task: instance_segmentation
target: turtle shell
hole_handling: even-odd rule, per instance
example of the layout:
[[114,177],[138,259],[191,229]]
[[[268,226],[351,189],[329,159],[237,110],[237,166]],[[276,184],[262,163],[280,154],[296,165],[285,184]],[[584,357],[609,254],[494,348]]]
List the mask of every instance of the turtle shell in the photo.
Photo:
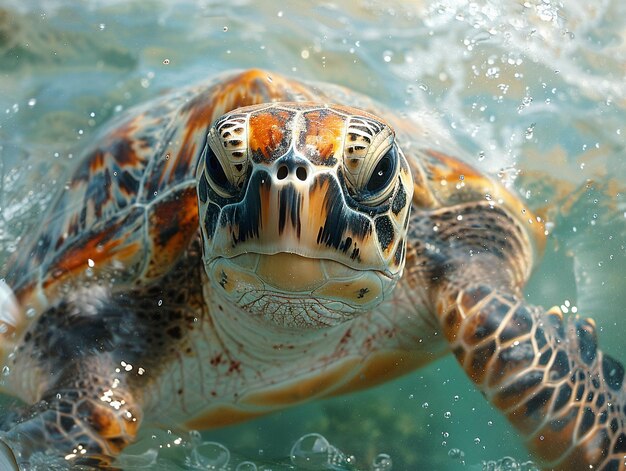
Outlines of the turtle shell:
[[[40,231],[24,244],[9,265],[6,281],[15,294],[20,309],[4,309],[0,316],[0,358],[10,352],[27,327],[51,302],[71,292],[74,287],[88,283],[109,283],[113,290],[150,282],[168,273],[199,232],[195,172],[211,123],[225,112],[244,106],[277,101],[309,101],[346,104],[376,114],[391,124],[412,168],[415,184],[414,206],[434,208],[454,203],[454,199],[482,200],[487,192],[507,204],[519,204],[503,188],[471,168],[430,149],[451,141],[436,123],[425,115],[412,120],[384,109],[370,99],[338,86],[306,83],[258,70],[225,73],[195,86],[162,96],[128,112],[101,133],[95,143],[81,154],[70,180],[41,221]],[[457,183],[462,178],[463,191],[448,191],[441,182]]]

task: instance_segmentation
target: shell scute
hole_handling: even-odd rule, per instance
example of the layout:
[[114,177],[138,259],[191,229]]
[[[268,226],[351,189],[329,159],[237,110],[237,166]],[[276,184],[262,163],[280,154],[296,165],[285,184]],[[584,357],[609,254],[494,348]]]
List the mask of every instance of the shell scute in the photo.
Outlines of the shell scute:
[[198,213],[196,192],[193,186],[180,191],[170,194],[165,198],[150,206],[148,213],[148,239],[151,243],[151,255],[143,276],[152,279],[164,275],[178,259],[178,255],[188,247],[190,234],[194,234],[198,229]]

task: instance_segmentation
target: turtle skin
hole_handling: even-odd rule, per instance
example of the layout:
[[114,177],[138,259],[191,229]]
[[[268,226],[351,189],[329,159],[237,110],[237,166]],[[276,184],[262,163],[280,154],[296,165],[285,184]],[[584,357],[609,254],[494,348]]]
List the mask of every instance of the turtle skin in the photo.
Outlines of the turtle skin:
[[68,185],[42,219],[41,230],[24,243],[6,267],[0,307],[0,353],[4,367],[3,391],[21,398],[29,406],[5,414],[0,442],[5,460],[28,470],[30,457],[39,452],[61,457],[69,465],[114,469],[116,456],[135,439],[142,423],[176,424],[192,428],[216,428],[308,400],[362,389],[405,374],[451,351],[477,387],[518,429],[545,469],[625,470],[626,439],[623,365],[598,349],[594,321],[577,317],[565,319],[557,307],[547,310],[526,304],[521,291],[545,243],[543,222],[497,182],[451,156],[449,140],[425,115],[409,120],[358,94],[330,84],[307,83],[261,70],[225,73],[195,86],[165,95],[118,118],[83,154]]

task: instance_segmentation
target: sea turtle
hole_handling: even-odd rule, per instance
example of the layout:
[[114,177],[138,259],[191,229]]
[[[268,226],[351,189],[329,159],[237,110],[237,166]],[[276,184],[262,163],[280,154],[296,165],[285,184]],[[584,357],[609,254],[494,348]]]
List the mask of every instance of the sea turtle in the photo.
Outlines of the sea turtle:
[[547,468],[624,470],[626,449],[624,367],[598,349],[593,321],[525,304],[521,291],[544,244],[543,222],[498,182],[440,151],[446,145],[422,126],[342,87],[304,82],[259,70],[223,74],[205,83],[165,95],[120,117],[82,156],[70,181],[43,219],[40,232],[20,247],[4,276],[15,297],[5,294],[0,315],[0,352],[4,366],[3,389],[33,405],[27,410],[4,415],[3,456],[24,465],[37,450],[64,457],[68,463],[105,467],[136,437],[141,422],[177,423],[195,429],[225,425],[307,400],[361,389],[409,372],[451,351],[480,390],[527,438],[528,446]]

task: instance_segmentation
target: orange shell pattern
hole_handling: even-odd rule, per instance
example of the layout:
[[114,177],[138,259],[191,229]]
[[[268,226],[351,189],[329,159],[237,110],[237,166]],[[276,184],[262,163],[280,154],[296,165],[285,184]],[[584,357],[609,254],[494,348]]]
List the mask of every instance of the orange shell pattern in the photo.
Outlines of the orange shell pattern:
[[[404,149],[414,174],[415,184],[414,205],[433,208],[445,206],[450,198],[458,198],[459,192],[444,192],[439,184],[441,180],[456,181],[463,174],[465,178],[464,198],[471,200],[484,199],[485,192],[498,195],[505,205],[519,206],[517,200],[495,183],[464,164],[437,153],[427,151],[427,132],[409,120],[400,118],[368,98],[337,86],[309,84],[258,70],[220,75],[199,85],[159,98],[140,107],[103,131],[100,139],[82,155],[68,188],[60,194],[41,223],[42,231],[33,238],[9,265],[11,269],[6,278],[24,311],[40,313],[55,296],[91,275],[112,279],[116,285],[125,286],[142,279],[155,279],[167,273],[198,230],[195,171],[211,123],[225,112],[241,107],[277,101],[312,101],[324,103],[345,103],[380,116],[395,128],[398,142]],[[0,356],[6,354],[32,319],[24,317],[4,322],[0,336]],[[257,136],[264,142],[273,142],[281,136]],[[331,143],[333,136],[324,136]]]

